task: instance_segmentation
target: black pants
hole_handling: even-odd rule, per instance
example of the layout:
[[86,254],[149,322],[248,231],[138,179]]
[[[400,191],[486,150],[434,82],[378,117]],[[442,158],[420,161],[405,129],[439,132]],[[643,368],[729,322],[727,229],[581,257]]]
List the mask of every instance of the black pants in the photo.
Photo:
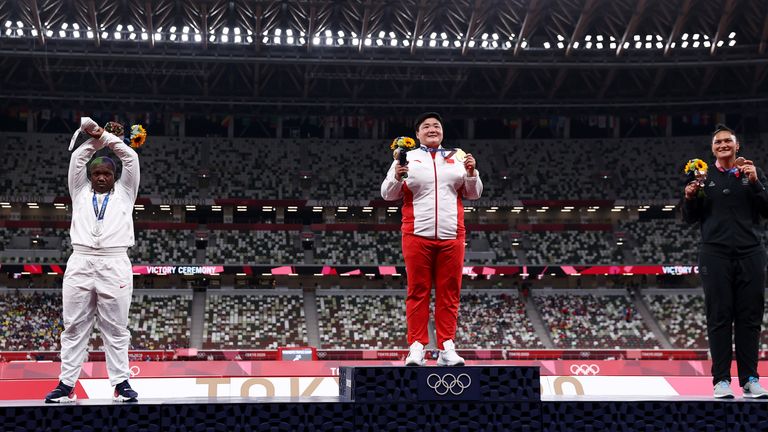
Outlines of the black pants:
[[[765,251],[751,256],[740,258],[728,258],[702,253],[700,255],[700,273],[704,289],[708,337],[712,363],[713,385],[725,379],[730,382],[730,372],[732,357],[732,342],[735,346],[739,385],[744,386],[750,376],[759,377],[757,371],[759,342],[764,306],[764,296],[766,272],[766,258]],[[731,338],[735,332],[735,341]]]

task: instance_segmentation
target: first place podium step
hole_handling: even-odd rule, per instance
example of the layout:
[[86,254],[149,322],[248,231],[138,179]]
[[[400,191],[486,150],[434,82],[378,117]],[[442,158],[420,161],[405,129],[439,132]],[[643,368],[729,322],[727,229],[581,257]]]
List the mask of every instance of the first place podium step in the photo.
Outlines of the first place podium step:
[[359,430],[416,431],[432,430],[437,431],[539,431],[542,427],[539,371],[538,367],[488,366],[441,367],[375,367],[340,367],[339,393],[341,402],[351,402]]

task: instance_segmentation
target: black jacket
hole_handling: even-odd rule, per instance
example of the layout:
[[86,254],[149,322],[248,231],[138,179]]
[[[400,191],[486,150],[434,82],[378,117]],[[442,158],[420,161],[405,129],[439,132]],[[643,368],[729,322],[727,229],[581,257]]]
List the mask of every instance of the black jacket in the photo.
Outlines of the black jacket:
[[742,257],[762,252],[763,248],[762,228],[760,222],[760,217],[768,218],[768,193],[764,185],[768,183],[762,170],[757,169],[758,181],[750,184],[746,175],[741,174],[737,177],[731,173],[719,171],[713,162],[704,185],[695,199],[684,200],[683,209],[683,219],[689,223],[701,222],[701,252],[728,257]]

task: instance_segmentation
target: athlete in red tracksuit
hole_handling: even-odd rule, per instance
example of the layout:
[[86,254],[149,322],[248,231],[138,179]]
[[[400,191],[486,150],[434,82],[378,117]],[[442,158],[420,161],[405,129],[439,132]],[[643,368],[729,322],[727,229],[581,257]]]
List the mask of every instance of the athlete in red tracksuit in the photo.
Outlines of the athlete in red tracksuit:
[[441,145],[443,137],[442,120],[438,113],[430,112],[419,116],[415,124],[416,136],[422,148],[407,152],[408,165],[400,166],[397,160],[393,162],[381,187],[381,195],[386,200],[402,199],[402,243],[408,281],[406,304],[407,338],[411,348],[405,365],[413,366],[425,364],[423,350],[428,341],[428,326],[431,287],[435,284],[435,323],[440,354],[438,365],[464,365],[464,360],[456,354],[454,342],[461,288],[465,234],[462,199],[478,199],[482,192],[482,184],[472,155],[456,149],[444,149]]

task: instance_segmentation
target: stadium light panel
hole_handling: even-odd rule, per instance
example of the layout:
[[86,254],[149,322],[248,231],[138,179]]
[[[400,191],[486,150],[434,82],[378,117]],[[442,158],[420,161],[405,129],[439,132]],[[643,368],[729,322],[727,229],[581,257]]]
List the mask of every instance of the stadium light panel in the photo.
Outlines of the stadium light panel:
[[646,35],[645,40],[647,41],[651,41],[653,38],[653,36],[651,35]]
[[67,29],[69,25],[68,23],[64,22],[63,24],[62,22],[61,28],[63,29]]
[[423,39],[418,39],[416,42],[416,46],[418,47],[422,47],[424,44],[424,43]]
[[635,41],[639,41],[641,38],[641,36],[639,35],[634,35],[633,40]]
[[[364,41],[364,45],[367,46],[371,46],[372,44],[372,40],[370,38],[366,38]],[[420,44],[419,46],[421,46]]]
[[736,43],[737,42],[733,39],[731,39],[728,44],[729,47],[731,47],[735,45]]
[[410,41],[406,39],[403,39],[402,42],[403,46],[408,47],[410,45]]
[[598,42],[602,42],[604,39],[603,35],[597,35],[596,38]]
[[306,43],[306,39],[304,37],[300,37],[299,40],[299,44],[301,45],[305,45]]
[[[273,38],[273,43],[279,45],[281,44],[281,38],[277,36],[276,36],[274,37]],[[269,39],[267,38],[266,38],[267,40]]]
[[[114,32],[114,39],[119,40],[121,39],[121,33],[119,32]],[[174,38],[175,40],[175,36],[174,34]]]
[[703,43],[704,47],[710,48],[709,47],[711,46],[711,42],[709,41],[704,41]]
[[59,33],[59,37],[63,38],[66,37],[66,32],[64,30],[60,30]]
[[123,24],[118,24],[116,28],[116,31],[120,32],[121,31],[122,31],[123,26],[121,25]]
[[645,43],[645,48],[647,49],[651,49],[653,46],[654,45],[650,42],[646,42],[648,43]]
[[101,38],[103,39],[107,39],[109,35],[108,32],[104,31],[103,33],[102,31]]
[[658,49],[662,49],[664,46],[665,45],[661,42],[656,42],[656,48]]
[[320,45],[321,41],[320,37],[317,36],[312,39],[313,46],[314,45]]
[[688,46],[688,41],[684,41],[681,45],[682,48],[687,48]]
[[557,37],[558,41],[562,41],[561,42],[565,40],[565,38],[561,35],[558,34]]
[[551,48],[551,44],[548,42],[544,42],[543,46],[544,46],[545,49],[549,49]]
[[[229,29],[230,31],[229,27],[224,27],[222,31],[222,32],[224,35],[228,35],[229,33]],[[173,28],[172,31],[174,31]]]
[[490,36],[494,39],[492,40],[499,40],[499,35],[497,33],[494,33]]
[[696,33],[698,34],[694,34],[692,38],[694,40],[698,40],[700,38],[700,34]]
[[234,38],[234,42],[237,43],[242,43],[242,36],[240,35],[236,35]]
[[698,48],[700,46],[700,42],[699,41],[695,41],[692,46],[694,48]]
[[[129,35],[129,39],[131,40],[135,40],[136,38],[136,34],[134,33],[130,33]],[[184,35],[185,37],[187,36],[185,35]]]
[[523,48],[527,48],[528,46],[528,42],[526,41],[522,41],[521,43],[521,47]]
[[585,37],[585,41],[590,41],[592,37],[592,35],[586,35]]
[[[394,46],[393,47],[397,46],[398,42],[398,40],[396,39],[392,39],[390,42],[390,46]],[[339,39],[340,41],[342,40],[340,39]]]
[[602,43],[598,42],[596,45],[596,49],[602,50],[604,46],[603,45]]
[[13,22],[9,20],[8,19],[5,23],[5,27],[8,28],[12,26],[13,24]]
[[325,37],[325,45],[329,46],[332,45],[333,45],[333,39],[331,37],[327,37],[326,39]]
[[642,42],[639,41],[635,43],[635,48],[638,49],[642,48]]
[[236,35],[240,35],[241,33],[241,29],[239,27],[235,27],[234,30],[234,34]]
[[[448,40],[444,40],[442,43],[442,47],[449,47],[450,43]],[[494,43],[495,45],[495,42]]]
[[436,40],[430,40],[429,45],[431,47],[435,47],[437,45]]
[[471,48],[475,47],[476,43],[474,40],[470,40],[468,44],[469,47]]
[[429,37],[429,38],[433,40],[437,38],[437,34],[436,32],[432,32]]
[[[47,30],[46,32],[46,36],[51,37],[52,37],[53,33],[53,31],[51,30]],[[106,32],[103,34],[106,35]],[[106,36],[105,37],[106,39]]]
[[129,32],[133,32],[135,29],[133,25],[129,24],[130,25],[126,25],[128,26],[126,27]]
[[562,42],[558,42],[557,46],[558,46],[559,49],[563,49],[565,46]]
[[352,40],[352,44],[354,45],[358,45],[360,43],[360,39],[358,38],[353,38]]
[[585,46],[586,49],[591,49],[592,47],[592,42],[587,42]]
[[488,38],[488,33],[484,33],[481,35],[481,39],[483,40],[487,40]]
[[286,40],[286,43],[290,45],[294,44],[295,40],[294,37],[290,36],[288,36]]

